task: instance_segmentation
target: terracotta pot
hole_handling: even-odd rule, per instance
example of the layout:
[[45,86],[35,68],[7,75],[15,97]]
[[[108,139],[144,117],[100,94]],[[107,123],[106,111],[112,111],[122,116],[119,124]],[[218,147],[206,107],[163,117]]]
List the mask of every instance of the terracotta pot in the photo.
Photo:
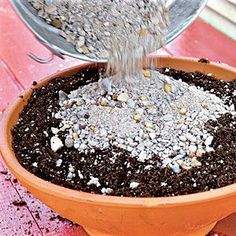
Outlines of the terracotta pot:
[[[192,236],[199,235],[203,236],[213,228],[216,222],[236,211],[236,184],[231,185],[212,191],[183,196],[154,198],[134,198],[106,196],[93,194],[72,190],[52,184],[35,176],[22,167],[17,160],[11,147],[12,138],[11,133],[11,129],[17,121],[18,117],[31,93],[33,89],[29,89],[23,95],[24,99],[18,98],[10,107],[6,113],[2,123],[0,144],[2,156],[10,170],[26,188],[44,203],[64,217],[81,225],[92,235],[120,235],[131,236],[172,235],[176,235]],[[216,64],[212,63],[208,64],[200,63],[193,59],[164,57],[154,58],[154,65],[161,67],[166,66],[187,71],[200,71],[204,73],[213,73],[218,79],[231,80],[236,77],[236,69],[230,67],[222,64]],[[59,76],[67,76],[73,74],[89,64],[77,66],[46,78],[39,83],[36,87],[40,87],[46,84],[52,79]],[[147,65],[150,63],[148,59],[145,63]]]

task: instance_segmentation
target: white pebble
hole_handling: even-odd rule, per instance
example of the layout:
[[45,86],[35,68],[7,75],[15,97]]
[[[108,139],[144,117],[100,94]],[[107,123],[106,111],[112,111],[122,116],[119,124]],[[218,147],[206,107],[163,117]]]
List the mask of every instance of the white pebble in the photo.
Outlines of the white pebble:
[[33,168],[34,167],[38,167],[38,163],[37,162],[33,162],[35,163],[32,163]]
[[[168,158],[165,158],[162,162],[162,167],[166,167],[168,165],[172,162],[172,159]],[[163,156],[163,155],[162,154],[162,156]]]
[[74,132],[77,132],[79,129],[79,124],[74,124],[73,129]]
[[197,150],[197,147],[194,145],[190,145],[188,148],[189,152],[194,152],[194,154]]
[[135,102],[133,100],[129,99],[127,103],[127,106],[132,109],[135,108]]
[[177,174],[181,172],[181,170],[178,164],[179,163],[174,162],[172,164],[171,162],[168,166]]
[[95,186],[99,187],[102,185],[99,183],[99,179],[95,177],[92,177],[91,175],[89,182],[88,181],[87,185],[97,185]]
[[183,142],[187,141],[187,138],[185,136],[181,136],[180,135],[179,140]]
[[100,132],[100,136],[107,136],[107,130],[105,129],[101,129]]
[[135,112],[141,115],[145,112],[144,111],[142,108],[139,108],[135,110]]
[[137,188],[139,185],[139,183],[137,182],[131,182],[130,184],[130,188],[133,189]]
[[139,156],[137,160],[141,162],[145,162],[145,161],[147,158],[147,153],[145,151],[141,151],[141,154],[140,152]]
[[153,165],[149,165],[145,166],[144,170],[149,170],[153,168]]
[[63,143],[60,138],[59,138],[55,136],[53,136],[50,141],[51,147],[51,148],[55,153],[57,151],[64,146]]
[[73,172],[71,173],[75,172],[75,171],[74,167],[70,164],[69,166],[69,170],[68,168],[69,172]]
[[206,146],[210,146],[212,142],[214,137],[212,136],[208,136],[204,143]]
[[82,171],[78,170],[78,175],[80,179],[83,179],[84,177],[81,172]]
[[73,173],[69,172],[67,176],[67,179],[72,179],[74,177]]
[[[75,149],[79,149],[80,147],[80,143],[76,142],[75,144],[74,142],[74,147]],[[86,147],[87,147],[87,146],[86,145]]]
[[60,119],[61,117],[60,113],[56,113],[54,117],[57,119]]
[[132,152],[133,150],[133,148],[129,146],[128,145],[127,150],[128,152]]
[[107,195],[105,194],[109,194],[113,192],[113,189],[109,188],[102,188],[101,190],[102,194]]
[[205,148],[206,152],[210,152],[214,151],[214,148],[207,146],[206,145],[206,150]]
[[156,138],[156,134],[154,133],[149,133],[149,135],[152,140]]
[[65,146],[69,148],[73,147],[74,143],[73,139],[70,137],[66,137],[65,142]]
[[61,131],[57,128],[52,127],[51,130],[54,135],[58,134],[59,131]]
[[172,148],[173,151],[177,151],[181,149],[180,148],[178,145],[174,145]]
[[46,138],[47,137],[49,136],[47,132],[45,131],[42,132],[45,134]]
[[126,93],[120,93],[122,94],[118,95],[117,100],[121,102],[127,102],[129,99],[130,98],[128,94]]
[[187,134],[186,137],[189,141],[195,143],[197,141],[196,137],[190,134]]
[[90,146],[94,147],[98,145],[99,144],[98,141],[92,140],[90,140],[89,143]]
[[182,125],[181,128],[181,130],[187,130],[188,129],[188,125]]
[[80,149],[83,150],[85,150],[87,147],[87,145],[83,143],[80,145]]
[[56,167],[60,167],[62,163],[62,159],[58,159],[56,162]]

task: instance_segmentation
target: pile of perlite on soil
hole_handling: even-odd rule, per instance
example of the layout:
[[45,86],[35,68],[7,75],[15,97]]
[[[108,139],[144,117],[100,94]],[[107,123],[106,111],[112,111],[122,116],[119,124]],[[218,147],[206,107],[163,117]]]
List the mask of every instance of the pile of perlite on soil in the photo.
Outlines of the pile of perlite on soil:
[[85,69],[70,78],[58,78],[42,88],[34,90],[17,123],[12,131],[13,139],[13,148],[19,161],[27,170],[44,179],[53,183],[73,189],[94,193],[119,196],[146,197],[155,197],[172,196],[188,194],[211,190],[236,183],[236,117],[235,113],[236,93],[236,81],[228,82],[217,80],[211,75],[204,75],[198,72],[187,73],[168,68],[164,68],[158,71],[144,70],[142,78],[137,79],[132,86],[123,86],[118,83],[111,83],[111,78],[105,76],[101,79],[101,71],[95,68]]

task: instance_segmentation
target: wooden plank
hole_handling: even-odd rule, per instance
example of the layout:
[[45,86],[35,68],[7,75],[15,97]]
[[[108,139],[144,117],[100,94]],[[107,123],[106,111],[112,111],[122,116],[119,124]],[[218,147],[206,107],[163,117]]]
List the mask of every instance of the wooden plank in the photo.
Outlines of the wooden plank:
[[22,200],[15,188],[13,186],[10,180],[7,180],[9,176],[3,173],[7,170],[3,167],[1,156],[0,157],[0,236],[9,236],[14,235],[18,236],[29,235],[42,235],[42,234],[37,224],[31,214],[27,206],[16,206],[12,203],[17,200],[18,202]]
[[60,217],[58,217],[58,214],[54,212],[31,194],[19,183],[17,182],[18,183],[14,183],[14,186],[17,190],[24,201],[27,202],[28,207],[34,217],[37,221],[37,223],[39,226],[44,235],[66,235],[73,236],[71,235],[85,236],[87,235],[80,226],[76,225],[74,225],[70,222]]
[[210,26],[210,25],[206,23],[200,19],[197,19],[188,29],[173,42],[166,47],[173,55],[180,56],[187,56],[192,57],[203,58],[201,57],[207,58],[212,61],[220,61],[229,65],[236,66],[236,61],[235,52],[236,42]]
[[[63,235],[65,234],[70,236],[74,235],[85,236],[86,234],[80,226],[73,225],[69,222],[65,220],[59,220],[62,218],[56,218],[57,214],[31,195],[21,184],[15,181],[13,182],[14,177],[13,176],[6,181],[4,177],[12,176],[8,170],[8,175],[3,174],[6,168],[2,162],[1,156],[0,158],[0,181],[0,236],[17,235],[27,235],[30,233],[33,235]],[[19,92],[21,87],[8,73],[6,67],[0,67],[0,98],[4,98],[4,103],[0,103],[2,111],[6,106]],[[17,207],[12,204],[12,202],[17,200],[18,201],[25,201],[28,206]]]
[[[1,58],[0,59],[0,112],[4,111],[5,109],[8,105],[19,93],[22,88],[21,87],[12,77],[12,75],[10,71],[8,71],[7,66]],[[1,112],[0,114],[1,116]]]

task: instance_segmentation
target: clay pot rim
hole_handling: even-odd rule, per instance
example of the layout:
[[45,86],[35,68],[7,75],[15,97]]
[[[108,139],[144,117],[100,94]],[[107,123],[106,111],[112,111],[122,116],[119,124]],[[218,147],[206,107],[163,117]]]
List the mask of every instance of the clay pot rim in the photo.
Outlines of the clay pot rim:
[[[60,198],[71,199],[81,202],[86,202],[87,204],[111,205],[114,207],[122,207],[124,206],[132,208],[154,208],[156,207],[161,208],[181,206],[196,204],[203,202],[216,201],[216,200],[236,195],[236,184],[232,184],[227,186],[210,191],[171,197],[155,197],[143,198],[108,196],[97,194],[88,193],[63,187],[44,180],[32,174],[20,165],[14,153],[7,140],[8,132],[7,128],[11,115],[15,112],[15,108],[22,102],[22,98],[19,97],[14,101],[3,115],[0,127],[1,134],[0,139],[0,153],[4,159],[8,167],[21,182],[25,182],[32,187],[38,189],[47,194],[56,196],[60,196]],[[49,76],[39,81],[37,85],[31,87],[23,92],[22,95],[26,93],[31,93],[33,88],[40,87],[41,83],[51,78],[54,78],[63,73],[70,71],[74,69],[87,67],[91,63],[84,63],[84,64],[75,66]],[[168,59],[173,60],[198,62],[199,59],[186,57],[156,56],[151,56],[151,58]],[[236,69],[225,64],[222,64],[211,62],[211,65],[228,70],[236,74]]]

